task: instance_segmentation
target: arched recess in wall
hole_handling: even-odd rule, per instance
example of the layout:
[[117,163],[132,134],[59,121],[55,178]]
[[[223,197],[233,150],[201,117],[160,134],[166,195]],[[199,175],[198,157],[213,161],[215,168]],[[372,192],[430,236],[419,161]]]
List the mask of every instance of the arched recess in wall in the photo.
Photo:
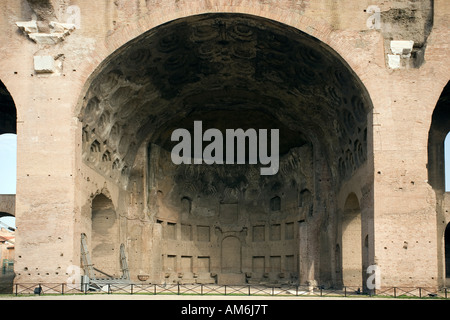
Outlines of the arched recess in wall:
[[342,253],[341,255],[342,261],[341,265],[342,269],[342,278],[344,286],[358,287],[362,288],[363,272],[363,266],[362,259],[363,255],[362,240],[362,223],[361,210],[358,198],[354,192],[348,195],[345,204],[342,219]]
[[450,82],[448,82],[441,94],[434,110],[428,138],[428,181],[435,191],[445,192],[445,162],[444,141],[450,130]]
[[4,84],[0,80],[0,134],[11,133],[16,134],[17,130],[16,129],[16,118],[17,114],[15,105],[12,97]]
[[119,221],[113,204],[111,200],[103,194],[99,194],[92,200],[92,229],[91,238],[92,262],[94,265],[95,270],[99,277],[105,277],[105,275],[116,277],[121,276],[120,263]]
[[228,236],[223,239],[221,248],[222,248],[221,256],[222,262],[222,273],[241,273],[241,243],[239,238],[232,236]]
[[[129,204],[143,205],[132,209],[148,213],[150,220],[162,221],[167,230],[179,225],[202,226],[197,230],[212,230],[226,239],[202,248],[201,257],[211,257],[212,273],[242,272],[264,270],[269,263],[256,247],[280,237],[282,228],[288,242],[286,246],[276,245],[273,254],[273,264],[292,271],[284,281],[298,281],[300,272],[296,265],[301,259],[298,241],[294,238],[299,222],[324,224],[307,230],[338,230],[327,225],[332,219],[323,218],[336,210],[330,194],[337,194],[342,186],[361,168],[371,170],[370,129],[367,121],[372,109],[370,97],[362,82],[344,59],[328,45],[300,30],[273,20],[245,14],[214,13],[185,17],[166,23],[144,33],[117,50],[94,73],[82,98],[79,117],[82,127],[82,164],[116,183],[125,199],[127,192],[140,197],[136,202],[119,202],[118,212],[126,211]],[[170,152],[175,143],[170,139],[174,129],[183,128],[192,133],[194,121],[203,121],[203,131],[217,127],[223,133],[226,129],[275,128],[280,129],[280,166],[278,176],[262,177],[258,167],[234,166],[232,170],[206,165],[174,165],[170,159]],[[261,243],[252,244],[252,250],[243,250],[239,259],[241,267],[226,264],[231,260],[221,260],[220,252],[227,252],[228,247],[237,247],[237,238],[226,237],[226,230],[245,232],[261,225],[260,219],[268,221],[271,214],[277,227],[272,237],[265,237],[265,228],[257,228]],[[308,254],[316,254],[319,250],[311,247],[324,248],[326,255],[311,258],[311,265],[324,257],[323,265],[331,263],[337,239],[309,231]],[[163,249],[168,256],[182,255],[179,243],[169,241]],[[146,157],[148,165],[137,167],[137,163]],[[132,185],[148,186],[134,193]],[[330,279],[331,269],[326,269],[326,279]],[[217,228],[215,220],[228,228]],[[183,239],[163,237],[162,241]],[[107,161],[101,161],[107,151]],[[190,249],[192,243],[183,242]],[[274,272],[274,277],[280,277],[280,273]]]
[[427,165],[428,173],[428,182],[432,187],[436,195],[436,207],[437,233],[442,236],[438,243],[437,258],[439,262],[439,277],[440,285],[445,285],[446,279],[447,245],[445,236],[446,234],[446,225],[443,223],[449,221],[445,199],[448,194],[446,194],[446,173],[445,141],[450,129],[450,80],[442,91],[433,112],[428,137],[428,161]]
[[450,223],[448,223],[445,230],[444,237],[444,242],[445,268],[445,284],[446,286],[450,285]]
[[444,140],[444,163],[445,169],[444,173],[445,181],[445,192],[449,192],[450,190],[450,131],[446,136]]

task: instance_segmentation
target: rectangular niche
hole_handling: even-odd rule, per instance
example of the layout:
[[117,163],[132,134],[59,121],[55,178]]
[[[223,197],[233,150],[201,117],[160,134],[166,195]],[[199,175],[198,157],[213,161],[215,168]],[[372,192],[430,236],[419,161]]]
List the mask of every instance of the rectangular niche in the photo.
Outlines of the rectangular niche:
[[187,225],[183,224],[181,226],[181,240],[184,241],[191,241],[192,239],[192,229],[191,225]]
[[294,255],[287,255],[285,258],[285,267],[287,272],[294,272],[295,270],[295,264]]
[[176,255],[168,255],[164,260],[164,270],[167,272],[176,272]]
[[192,272],[192,257],[190,256],[181,256],[181,267],[180,265],[181,270],[179,270],[183,273],[188,272]]
[[265,227],[264,225],[261,225],[257,226],[253,226],[253,241],[256,242],[260,242],[265,241]]
[[221,203],[220,206],[220,222],[224,224],[232,224],[237,223],[238,219],[238,203],[230,204]]
[[197,269],[199,273],[209,273],[210,271],[210,257],[208,256],[202,256],[204,257],[199,256],[197,260]]
[[197,241],[204,242],[209,242],[210,240],[210,227],[208,226],[197,226]]
[[274,241],[281,240],[281,225],[279,224],[272,224],[270,230],[270,240]]
[[263,256],[254,256],[252,260],[252,270],[254,273],[261,274],[265,272],[265,257]]
[[281,256],[271,256],[270,259],[270,271],[272,272],[276,272],[280,273],[281,271]]
[[292,222],[290,222],[285,224],[285,239],[288,240],[294,239],[294,223]]
[[176,223],[172,223],[168,222],[165,229],[165,239],[176,240]]

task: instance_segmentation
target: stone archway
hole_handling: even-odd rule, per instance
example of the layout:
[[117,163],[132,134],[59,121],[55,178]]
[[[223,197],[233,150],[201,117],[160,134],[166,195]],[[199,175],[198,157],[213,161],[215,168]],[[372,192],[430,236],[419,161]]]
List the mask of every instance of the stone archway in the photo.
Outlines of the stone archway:
[[439,192],[445,192],[444,167],[445,162],[444,157],[444,140],[450,130],[450,110],[449,106],[450,102],[450,81],[444,88],[438,100],[432,116],[432,121],[429,132],[428,141],[428,182],[433,188]]
[[120,265],[119,226],[115,209],[111,200],[103,194],[98,194],[92,201],[91,229],[90,238],[92,254],[92,260],[95,269],[100,276],[100,277],[106,275],[114,277],[120,277]]
[[428,174],[428,182],[433,189],[436,197],[436,219],[437,231],[439,244],[437,254],[439,281],[440,285],[445,286],[447,281],[447,271],[446,238],[441,236],[447,234],[446,231],[448,228],[446,224],[450,219],[448,215],[449,205],[448,206],[450,194],[445,190],[445,166],[444,141],[450,130],[450,116],[449,111],[450,97],[450,82],[447,82],[440,95],[432,115],[430,128],[428,134],[428,162],[427,166]]
[[7,193],[7,195],[0,196],[0,211],[3,211],[15,216],[15,183],[16,178],[15,174],[16,170],[16,154],[12,154],[16,148],[17,120],[17,110],[13,99],[10,93],[2,81],[0,81],[0,138],[1,149],[0,155],[2,158],[2,169],[1,173],[2,179],[2,184],[0,193]]
[[15,275],[14,270],[15,248],[16,200],[15,190],[16,176],[16,155],[12,154],[15,147],[15,136],[17,132],[16,123],[17,113],[15,104],[11,95],[2,81],[0,81],[0,145],[0,163],[2,167],[0,171],[0,183],[2,184],[0,193],[5,193],[0,195],[0,229],[6,229],[5,233],[2,232],[2,244],[0,247],[1,255],[0,264],[0,293],[12,293],[13,282]]
[[446,226],[444,234],[444,252],[445,270],[445,283],[447,286],[450,282],[450,223]]
[[[242,270],[249,278],[257,274],[272,281],[295,282],[302,278],[332,279],[332,269],[325,269],[320,275],[319,260],[324,265],[333,259],[335,243],[318,231],[328,228],[336,232],[336,226],[326,218],[335,213],[335,205],[329,196],[338,192],[341,185],[367,164],[368,133],[367,118],[371,108],[371,101],[362,84],[345,61],[327,45],[301,31],[275,21],[244,14],[206,14],[179,19],[150,30],[114,52],[95,74],[84,97],[81,110],[83,167],[114,183],[120,198],[118,212],[146,212],[147,224],[157,223],[163,228],[160,248],[153,251],[156,258],[171,259],[173,268],[185,269],[180,261],[190,261],[193,276],[199,268],[198,260],[208,258],[211,274],[221,273],[220,256],[222,241],[227,234],[236,234],[242,245]],[[258,166],[247,164],[235,166],[230,171],[219,165],[175,165],[170,161],[171,133],[178,128],[184,128],[194,134],[193,121],[203,121],[203,131],[213,127],[223,132],[227,129],[276,128],[280,133],[280,160],[279,173],[271,177],[260,177]],[[127,219],[122,225],[124,241],[128,229],[133,227],[133,219]],[[307,235],[299,235],[301,222],[308,223]],[[299,250],[301,237],[307,241],[308,250]],[[183,272],[164,275],[175,281]],[[269,252],[263,252],[268,245],[274,248]],[[244,281],[267,281],[261,278]],[[309,266],[301,271],[301,264]],[[322,249],[329,253],[320,255]]]
[[16,156],[11,154],[14,145],[11,141],[15,140],[14,136],[17,132],[17,113],[14,101],[10,93],[2,81],[0,81],[0,135],[3,135],[0,144],[1,144],[0,161],[2,168],[0,175],[0,179],[2,184],[0,193],[6,192],[9,194],[0,194],[0,218],[9,217],[9,221],[0,220],[0,229],[6,229],[5,233],[2,232],[2,244],[0,247],[1,254],[0,267],[0,293],[12,293],[13,282],[15,275],[14,271],[15,249],[15,226],[14,228],[16,212],[15,197],[15,186],[9,184],[15,183],[16,177],[11,172],[16,172]]
[[0,134],[9,133],[17,133],[16,125],[16,121],[17,113],[15,105],[13,99],[11,95],[4,84],[0,80]]

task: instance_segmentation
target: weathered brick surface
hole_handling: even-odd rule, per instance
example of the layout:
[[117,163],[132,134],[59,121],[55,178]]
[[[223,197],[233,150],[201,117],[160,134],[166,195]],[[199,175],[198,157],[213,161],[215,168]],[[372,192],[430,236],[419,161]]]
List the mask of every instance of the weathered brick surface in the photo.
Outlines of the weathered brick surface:
[[[448,81],[450,33],[448,27],[450,4],[445,0],[435,1],[433,28],[427,42],[424,64],[419,68],[389,69],[385,63],[386,42],[379,30],[368,30],[366,24],[369,14],[363,11],[370,5],[378,4],[382,11],[394,5],[395,0],[381,3],[356,0],[346,0],[338,7],[335,1],[264,1],[248,0],[226,1],[222,0],[188,1],[116,1],[116,6],[110,1],[70,1],[71,5],[79,6],[81,13],[81,29],[76,30],[56,45],[41,45],[34,43],[18,30],[14,22],[31,20],[31,11],[24,1],[7,0],[0,5],[0,78],[13,97],[17,110],[18,156],[16,209],[17,227],[15,271],[17,282],[43,281],[48,282],[66,282],[68,265],[79,265],[79,236],[83,214],[89,211],[85,201],[106,189],[115,203],[120,201],[118,186],[83,164],[80,114],[84,96],[97,73],[115,51],[142,34],[166,22],[193,15],[217,12],[243,13],[274,20],[296,28],[320,40],[334,50],[345,60],[367,89],[373,104],[368,130],[369,165],[341,188],[337,201],[342,209],[349,193],[354,192],[362,203],[363,194],[359,176],[373,176],[372,208],[364,208],[364,230],[369,230],[370,260],[381,267],[383,286],[439,286],[444,284],[443,231],[450,220],[448,201],[438,202],[443,196],[428,184],[427,162],[428,138],[432,114],[441,93]],[[35,74],[32,57],[37,54],[54,56],[63,55],[63,69],[53,74]],[[149,243],[150,250],[158,251]]]

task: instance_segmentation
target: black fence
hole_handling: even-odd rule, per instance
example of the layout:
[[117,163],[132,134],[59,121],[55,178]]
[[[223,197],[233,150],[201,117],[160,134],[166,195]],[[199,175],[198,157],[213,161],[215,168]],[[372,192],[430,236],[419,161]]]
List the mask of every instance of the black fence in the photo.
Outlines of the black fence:
[[170,284],[110,283],[105,285],[98,290],[94,290],[87,284],[45,283],[16,283],[13,287],[13,295],[17,296],[36,295],[70,295],[74,294],[83,295],[114,294],[128,294],[165,295],[198,295],[205,296],[209,295],[252,296],[268,296],[295,297],[342,297],[407,298],[448,299],[448,292],[446,287],[438,290],[430,288],[418,287],[414,288],[410,287],[394,287],[384,288],[367,292],[363,292],[357,287],[344,287],[337,289],[326,289],[322,287],[313,287],[305,285],[291,286],[287,287],[281,286],[243,285],[190,284]]

